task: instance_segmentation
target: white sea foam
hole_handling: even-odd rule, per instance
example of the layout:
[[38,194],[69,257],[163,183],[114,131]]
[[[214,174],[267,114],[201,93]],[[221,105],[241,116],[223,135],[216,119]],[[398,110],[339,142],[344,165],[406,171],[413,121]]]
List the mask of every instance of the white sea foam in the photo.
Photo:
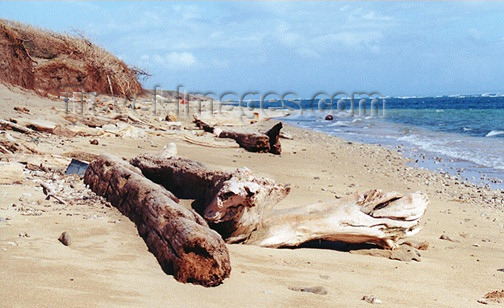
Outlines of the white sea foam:
[[479,153],[475,149],[487,146],[481,143],[482,140],[470,139],[465,138],[461,140],[449,138],[430,138],[425,136],[414,134],[398,138],[398,141],[404,141],[417,146],[421,149],[426,151],[435,152],[453,158],[469,161],[480,165],[498,169],[504,169],[504,159],[498,151],[489,150],[485,152]]
[[462,127],[462,130],[465,131],[472,131],[473,129],[472,128]]
[[485,137],[491,137],[499,135],[503,135],[504,133],[504,131],[497,130],[493,130],[491,131],[487,134],[486,135]]
[[482,97],[489,97],[493,98],[500,97],[504,97],[504,94],[502,93],[486,93],[479,95]]
[[344,127],[348,126],[348,123],[343,121],[337,121],[328,125],[330,127],[336,126],[340,127]]

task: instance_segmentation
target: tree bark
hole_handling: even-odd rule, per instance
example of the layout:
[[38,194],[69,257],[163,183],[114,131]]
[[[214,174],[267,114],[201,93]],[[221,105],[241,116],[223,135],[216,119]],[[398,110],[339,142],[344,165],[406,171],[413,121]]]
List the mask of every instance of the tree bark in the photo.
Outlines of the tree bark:
[[219,232],[228,243],[240,242],[248,238],[251,234],[263,220],[265,215],[273,205],[283,199],[290,191],[290,186],[277,184],[272,180],[253,176],[250,170],[244,168],[229,172],[210,170],[200,163],[187,159],[177,157],[167,158],[162,158],[152,155],[142,155],[131,160],[131,164],[140,168],[145,176],[153,181],[162,185],[180,198],[189,199],[195,199],[193,206],[209,222],[210,226]]
[[171,274],[180,282],[189,282],[206,286],[216,286],[229,276],[231,268],[228,251],[222,238],[214,231],[210,229],[204,219],[196,213],[178,204],[178,200],[173,194],[142,176],[138,170],[126,162],[107,156],[102,156],[91,162],[84,176],[84,182],[96,193],[104,197],[137,225],[139,234],[144,238],[150,251],[154,254],[164,271]]

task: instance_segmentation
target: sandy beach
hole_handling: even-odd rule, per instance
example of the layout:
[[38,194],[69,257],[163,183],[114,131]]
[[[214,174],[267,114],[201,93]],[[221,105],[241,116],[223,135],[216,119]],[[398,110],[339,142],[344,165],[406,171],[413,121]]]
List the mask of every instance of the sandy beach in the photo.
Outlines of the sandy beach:
[[[412,168],[400,154],[382,147],[354,143],[292,126],[283,127],[294,139],[282,139],[283,154],[279,155],[252,153],[233,146],[217,148],[187,142],[184,136],[207,143],[217,142],[208,134],[196,129],[190,117],[179,117],[181,130],[160,131],[143,124],[130,124],[148,137],[105,133],[98,136],[66,136],[44,133],[36,141],[22,133],[10,130],[4,131],[18,142],[37,150],[40,154],[19,153],[0,156],[2,162],[20,162],[23,169],[22,177],[18,181],[0,185],[0,290],[1,306],[10,307],[98,306],[171,307],[203,306],[208,307],[314,306],[323,307],[370,305],[362,297],[373,295],[389,307],[474,307],[486,293],[504,288],[504,192],[484,189],[429,171]],[[168,143],[175,143],[180,156],[195,160],[222,171],[246,166],[255,174],[273,179],[278,183],[290,183],[293,191],[273,209],[283,209],[330,201],[350,193],[375,189],[405,193],[419,191],[428,194],[430,203],[422,220],[423,231],[407,240],[428,243],[428,249],[420,251],[422,260],[406,262],[330,248],[271,249],[239,244],[228,245],[232,267],[231,276],[219,286],[210,288],[177,282],[172,276],[165,274],[130,220],[86,188],[78,176],[62,175],[72,157],[84,159],[84,155],[106,153],[129,159],[143,153],[157,153]],[[65,118],[65,106],[61,100],[50,100],[14,87],[0,86],[0,118],[44,119],[67,129],[91,133],[99,130],[73,124]],[[39,183],[51,181],[67,204],[60,204],[54,199],[46,200]],[[247,128],[265,131],[280,119],[265,121],[260,122]],[[57,240],[64,230],[71,236],[72,244],[66,247]],[[148,120],[154,127],[167,124],[154,117]],[[312,293],[295,290],[314,287],[326,291]],[[28,108],[28,113],[17,112],[14,107]],[[91,139],[98,139],[98,145],[89,144]],[[182,200],[188,206],[191,200]]]

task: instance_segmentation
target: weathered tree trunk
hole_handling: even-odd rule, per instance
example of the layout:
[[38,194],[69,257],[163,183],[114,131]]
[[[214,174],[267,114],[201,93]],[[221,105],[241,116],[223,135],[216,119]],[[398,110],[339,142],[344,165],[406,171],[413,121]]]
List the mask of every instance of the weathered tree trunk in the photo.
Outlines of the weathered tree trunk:
[[173,194],[142,176],[138,170],[126,162],[107,156],[103,156],[90,163],[83,180],[97,194],[103,196],[136,224],[140,235],[144,238],[150,250],[156,257],[163,269],[168,273],[173,273],[178,281],[210,286],[218,285],[229,275],[231,270],[229,256],[226,246],[219,234],[209,228],[203,218],[193,211],[178,204],[178,200]]
[[291,191],[289,186],[277,184],[272,180],[253,176],[249,169],[244,168],[229,172],[216,171],[210,170],[200,163],[187,159],[175,157],[169,158],[162,158],[152,155],[142,155],[131,160],[131,164],[140,168],[146,177],[172,191],[181,198],[195,199],[197,209],[210,224],[210,226],[218,231],[228,243],[243,241],[252,233],[263,220],[266,212],[276,203],[283,199]]
[[415,234],[420,230],[419,222],[426,209],[428,202],[427,196],[421,193],[413,193],[403,197],[397,193],[390,193],[384,194],[380,191],[373,190],[363,194],[356,194],[348,196],[331,203],[311,205],[293,209],[288,209],[268,217],[257,231],[253,233],[246,243],[267,247],[286,247],[298,246],[303,243],[314,240],[322,240],[351,243],[363,243],[370,242],[386,248],[397,248],[397,241],[407,236]]
[[214,133],[218,138],[229,138],[234,140],[243,148],[248,151],[253,152],[266,153],[281,154],[281,145],[279,139],[280,131],[282,127],[282,123],[277,124],[265,134],[259,133],[246,133],[231,131],[224,131],[208,124],[204,122],[194,115],[194,122],[198,127],[206,132]]
[[221,138],[230,138],[235,140],[241,147],[250,152],[266,153],[270,152],[270,140],[268,136],[259,134],[251,134],[229,131],[222,131],[218,137]]

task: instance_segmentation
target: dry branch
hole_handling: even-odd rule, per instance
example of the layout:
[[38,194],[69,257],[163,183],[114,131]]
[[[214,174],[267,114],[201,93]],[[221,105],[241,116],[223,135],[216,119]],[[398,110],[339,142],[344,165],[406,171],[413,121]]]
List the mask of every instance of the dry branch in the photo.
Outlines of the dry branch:
[[49,200],[51,197],[56,200],[61,204],[65,205],[67,203],[57,196],[53,188],[53,187],[48,184],[44,183],[40,183],[40,184],[43,189],[43,193],[47,196],[45,200]]
[[178,199],[165,189],[142,176],[138,170],[126,162],[107,156],[102,156],[89,164],[84,180],[96,194],[103,196],[136,224],[140,235],[144,238],[150,250],[154,254],[165,271],[173,274],[178,281],[189,282],[206,286],[214,286],[220,284],[230,273],[231,268],[228,251],[221,237],[214,231],[210,229],[204,219],[193,211],[185,208],[177,203]]

